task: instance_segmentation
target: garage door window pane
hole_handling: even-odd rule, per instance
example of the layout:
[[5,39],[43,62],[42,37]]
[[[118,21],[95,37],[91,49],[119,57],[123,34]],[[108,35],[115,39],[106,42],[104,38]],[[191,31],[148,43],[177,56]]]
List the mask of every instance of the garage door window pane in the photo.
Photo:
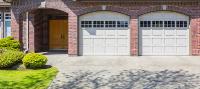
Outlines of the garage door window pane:
[[160,27],[163,27],[163,21],[159,21],[160,25]]
[[128,21],[117,21],[117,27],[128,27]]
[[144,27],[144,21],[140,21],[140,27]]
[[163,21],[152,21],[152,27],[163,27]]
[[164,21],[164,27],[175,27],[175,21]]
[[151,27],[151,21],[144,21],[144,27]]
[[116,21],[105,21],[105,27],[116,27]]
[[92,27],[92,21],[81,21],[81,27],[86,27],[84,28],[91,27]]
[[104,27],[104,21],[93,21],[93,27]]
[[146,21],[144,21],[144,27],[147,27],[148,25],[147,26],[148,22]]
[[184,27],[188,27],[187,22],[188,21],[184,21]]
[[176,21],[176,27],[188,27],[188,25],[187,21]]

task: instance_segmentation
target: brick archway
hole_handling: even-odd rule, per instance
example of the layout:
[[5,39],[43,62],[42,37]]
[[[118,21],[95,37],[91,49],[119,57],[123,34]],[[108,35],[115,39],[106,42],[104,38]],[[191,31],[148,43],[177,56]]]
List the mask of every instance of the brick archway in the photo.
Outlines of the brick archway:
[[[76,20],[77,16],[75,15],[73,15],[69,14],[65,11],[59,9],[51,8],[32,8],[32,10],[25,9],[27,10],[20,11],[19,20],[19,28],[17,28],[21,30],[15,30],[19,31],[19,38],[16,39],[19,39],[21,41],[24,48],[22,49],[26,50],[25,48],[29,47],[29,51],[33,52],[37,52],[39,50],[44,51],[48,49],[48,47],[44,47],[46,48],[41,50],[41,49],[48,41],[48,39],[44,39],[43,38],[43,43],[45,43],[44,45],[41,45],[42,41],[41,41],[42,39],[39,39],[38,36],[40,32],[38,34],[39,29],[34,25],[40,25],[41,21],[39,22],[38,23],[38,19],[42,19],[46,20],[47,22],[48,20],[48,17],[43,18],[43,17],[41,18],[41,16],[43,13],[47,13],[52,11],[57,12],[52,14],[54,14],[58,13],[58,14],[67,16],[68,22],[68,50],[67,50],[69,55],[76,55],[77,53],[76,48],[77,50],[76,44],[77,46],[77,42],[73,39],[77,39],[77,32],[74,32],[78,30],[77,29],[75,25],[74,27],[74,21],[73,23],[74,17]],[[29,40],[27,43],[26,33],[26,29],[30,29],[29,30]],[[39,30],[48,29],[48,25],[47,27],[48,22],[46,24],[46,26],[44,23],[43,27],[39,28],[41,29]],[[26,15],[27,11],[29,13],[28,16],[29,16],[28,19],[29,25],[28,23],[28,28],[27,27],[27,19]],[[40,18],[37,18],[37,14],[38,15],[40,16]],[[46,36],[49,34],[44,34],[42,35]],[[17,35],[16,32],[13,32],[13,33]],[[28,42],[28,46],[26,45]],[[48,12],[43,12],[46,11]],[[40,40],[37,40],[38,39]],[[45,42],[44,41],[45,40]]]
[[136,16],[139,16],[147,13],[159,11],[170,11],[180,13],[188,16],[192,16],[192,12],[190,10],[183,7],[174,6],[170,5],[161,5],[157,6],[153,6],[145,8],[143,8],[137,11]]
[[116,12],[130,16],[132,16],[132,13],[127,9],[119,7],[111,6],[101,5],[103,6],[98,6],[90,7],[79,10],[76,14],[79,16],[89,13],[99,11],[109,11]]

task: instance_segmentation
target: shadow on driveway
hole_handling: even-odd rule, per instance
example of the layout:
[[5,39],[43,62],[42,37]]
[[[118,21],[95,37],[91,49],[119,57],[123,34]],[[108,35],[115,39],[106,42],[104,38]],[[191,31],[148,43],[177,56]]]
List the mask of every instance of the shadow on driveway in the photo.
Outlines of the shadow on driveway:
[[[126,70],[120,71],[117,73],[113,73],[106,70],[102,70],[102,71],[95,72],[89,71],[81,71],[73,72],[70,74],[66,74],[64,73],[62,74],[65,79],[59,80],[54,80],[49,89],[199,89],[200,83],[200,77],[196,74],[190,74],[189,72],[181,70],[177,71],[165,70],[161,71],[157,71],[137,70]],[[66,81],[61,81],[64,80]]]

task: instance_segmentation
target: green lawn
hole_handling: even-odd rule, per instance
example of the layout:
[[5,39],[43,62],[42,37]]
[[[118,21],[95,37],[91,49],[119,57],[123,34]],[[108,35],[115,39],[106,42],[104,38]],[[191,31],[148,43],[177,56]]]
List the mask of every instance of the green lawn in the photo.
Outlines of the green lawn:
[[58,71],[56,68],[52,67],[52,68],[45,69],[31,70],[20,71],[16,70],[0,70],[0,89],[46,89],[56,75]]

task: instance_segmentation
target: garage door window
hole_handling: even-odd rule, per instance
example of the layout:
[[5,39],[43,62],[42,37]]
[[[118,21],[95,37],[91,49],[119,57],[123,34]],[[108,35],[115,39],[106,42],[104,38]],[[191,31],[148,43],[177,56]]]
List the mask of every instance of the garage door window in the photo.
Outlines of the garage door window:
[[152,21],[152,27],[163,27],[163,21]]
[[104,21],[93,21],[93,25],[94,29],[96,27],[104,27]]
[[105,27],[116,27],[116,21],[105,21]]
[[164,26],[167,27],[175,27],[175,21],[164,21]]
[[128,27],[128,21],[117,21],[117,27]]
[[187,22],[188,21],[176,21],[176,27],[188,27]]
[[[129,27],[128,23],[129,25],[128,21],[81,21],[81,27],[84,28],[93,28],[91,27],[95,28],[104,27],[108,28],[119,27],[120,28]],[[150,27],[151,23],[150,21],[144,21],[145,28],[146,27]]]
[[[162,26],[167,27],[188,27],[188,22],[186,21],[140,21],[140,27],[164,27]],[[122,25],[117,26],[119,27]],[[121,24],[120,21],[119,24]],[[125,26],[127,26],[126,24]],[[122,26],[123,28],[123,25]]]
[[151,21],[140,21],[140,27],[151,27]]
[[92,21],[81,21],[81,27],[85,28],[92,27]]

